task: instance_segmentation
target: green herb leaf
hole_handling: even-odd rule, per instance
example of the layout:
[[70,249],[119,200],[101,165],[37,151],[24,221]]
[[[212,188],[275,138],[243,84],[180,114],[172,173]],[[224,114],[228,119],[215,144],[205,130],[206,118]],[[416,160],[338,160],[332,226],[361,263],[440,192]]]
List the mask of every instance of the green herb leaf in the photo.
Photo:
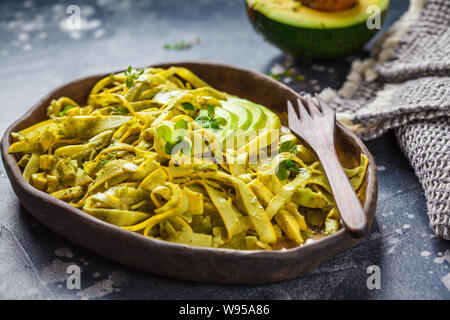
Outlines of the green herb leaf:
[[210,119],[213,119],[215,115],[215,110],[214,106],[210,105],[209,104],[207,111],[207,113]]
[[223,126],[227,124],[227,120],[225,118],[221,117],[213,119],[220,125]]
[[276,174],[278,178],[280,181],[285,180],[289,177],[290,173],[290,171],[283,169],[279,168]]
[[285,168],[280,165],[276,173],[277,176],[280,181],[285,180],[289,177],[290,173],[290,170],[286,170]]
[[116,153],[107,153],[102,159],[99,163],[101,167],[105,166],[108,163],[113,160],[117,159]]
[[115,111],[116,113],[120,115],[124,115],[129,114],[129,110],[125,107],[117,107]]
[[172,134],[171,130],[168,126],[164,125],[160,126],[159,126],[156,131],[158,137],[167,140],[165,141],[169,141],[173,140],[171,138]]
[[188,129],[188,122],[182,119],[178,121],[177,121],[175,125],[174,126],[174,132],[172,135],[172,142],[176,142],[179,141],[185,136]]
[[165,147],[165,152],[167,155],[171,155],[172,153],[172,151],[175,145],[175,143],[170,142],[166,142]]
[[276,80],[280,80],[280,75],[278,74],[274,74],[270,73],[269,76],[274,79]]
[[133,87],[134,83],[134,79],[129,77],[127,77],[126,82],[126,86],[129,88]]
[[293,73],[293,71],[288,69],[287,69],[283,72],[283,76],[286,77],[288,77],[292,75]]
[[210,128],[218,130],[220,129],[220,125],[219,124],[216,120],[217,119],[214,119],[210,121]]
[[197,122],[202,122],[209,121],[210,119],[208,116],[202,115],[198,117],[194,120]]
[[281,181],[286,179],[290,177],[291,172],[293,172],[297,174],[299,170],[295,163],[291,160],[284,160],[279,163],[276,174],[279,180]]
[[297,174],[299,173],[299,170],[297,166],[294,161],[290,160],[285,160],[286,164],[286,167],[291,171],[292,171]]
[[139,77],[139,76],[143,74],[145,70],[144,69],[138,70],[140,71],[133,72],[131,65],[130,65],[125,73],[125,74],[127,77],[125,82],[127,87],[129,88],[133,87],[133,86],[135,82]]
[[169,50],[183,50],[191,48],[192,44],[184,41],[183,41],[176,43],[172,45],[170,44],[165,44],[163,47],[164,49]]
[[68,110],[75,108],[74,106],[70,105],[66,106],[62,111],[60,111],[58,115],[60,116],[58,117],[63,117]]
[[182,119],[178,121],[177,121],[175,125],[174,126],[174,130],[178,130],[181,129],[187,130],[188,128],[188,124],[186,120]]
[[195,119],[195,121],[200,123],[201,124],[203,128],[210,128],[214,129],[219,130],[221,125],[223,126],[226,125],[227,121],[226,119],[222,117],[214,118],[215,114],[215,107],[211,105],[209,105],[207,110],[204,109],[200,111],[200,115]]
[[280,146],[280,152],[289,152],[295,154],[297,153],[297,145],[292,141],[284,141]]
[[185,139],[181,139],[177,142],[167,142],[165,146],[165,153],[168,155],[173,155],[178,153],[181,151],[184,155],[188,156],[192,155],[192,151],[191,146],[188,141],[184,140]]
[[183,101],[182,106],[185,110],[192,111],[196,109],[194,105],[193,105],[189,102],[184,102]]
[[184,155],[189,156],[192,154],[191,146],[187,140],[181,139],[178,143],[177,142],[172,150],[172,154],[175,154],[180,152],[181,151]]

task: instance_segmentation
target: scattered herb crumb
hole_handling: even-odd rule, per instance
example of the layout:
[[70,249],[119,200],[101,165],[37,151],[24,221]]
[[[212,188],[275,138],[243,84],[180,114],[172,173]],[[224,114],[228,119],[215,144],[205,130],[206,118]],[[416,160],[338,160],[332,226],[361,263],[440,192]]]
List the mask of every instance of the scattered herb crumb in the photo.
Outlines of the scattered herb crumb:
[[185,41],[183,40],[177,43],[173,44],[165,44],[163,47],[164,49],[169,50],[183,50],[190,49],[193,45],[195,43],[199,43],[201,42],[200,38],[196,38],[195,42],[194,43]]
[[292,62],[290,61],[286,61],[282,67],[280,64],[276,64],[272,67],[270,71],[269,76],[278,81],[282,80],[286,83],[290,83],[293,79],[296,81],[301,82],[305,80],[305,76],[297,74],[296,70],[292,66]]
[[270,73],[269,76],[274,79],[276,80],[280,80],[281,75],[280,74],[276,74]]
[[62,111],[60,111],[58,115],[60,116],[58,117],[62,117],[66,115],[64,114],[69,110],[75,108],[74,106],[70,105],[66,106]]
[[109,112],[114,115],[125,115],[129,114],[129,110],[125,107],[119,106],[121,107],[113,108],[114,107],[109,108]]
[[117,159],[116,153],[109,153],[99,162],[101,167],[105,166],[107,163],[113,160]]
[[288,77],[292,75],[293,73],[293,71],[289,69],[287,69],[283,74],[283,76]]

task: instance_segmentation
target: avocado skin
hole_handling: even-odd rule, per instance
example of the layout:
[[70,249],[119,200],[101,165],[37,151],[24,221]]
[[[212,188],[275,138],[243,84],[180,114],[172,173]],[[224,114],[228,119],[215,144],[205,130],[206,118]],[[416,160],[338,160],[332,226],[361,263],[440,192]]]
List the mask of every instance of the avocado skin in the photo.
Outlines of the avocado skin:
[[[302,28],[288,25],[269,18],[263,14],[254,9],[246,3],[248,17],[256,31],[264,36],[266,40],[270,42],[279,48],[284,52],[296,58],[302,59],[327,60],[338,58],[357,50],[366,44],[379,30],[375,29],[370,30],[366,28],[366,21],[352,26],[342,28],[320,29]],[[388,9],[388,7],[381,12],[381,26],[385,19]]]

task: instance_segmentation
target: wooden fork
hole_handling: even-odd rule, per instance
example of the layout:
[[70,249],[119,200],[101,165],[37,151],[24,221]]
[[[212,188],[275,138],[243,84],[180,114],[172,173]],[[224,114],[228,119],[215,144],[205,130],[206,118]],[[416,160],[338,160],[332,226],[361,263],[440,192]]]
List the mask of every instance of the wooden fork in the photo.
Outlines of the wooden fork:
[[358,238],[363,236],[367,231],[367,219],[360,202],[354,190],[339,161],[335,147],[335,134],[336,118],[334,110],[330,107],[316,94],[317,105],[308,94],[297,99],[299,113],[298,116],[291,102],[288,100],[288,118],[289,128],[309,145],[316,154],[323,168],[330,185],[336,205],[345,226],[351,235]]

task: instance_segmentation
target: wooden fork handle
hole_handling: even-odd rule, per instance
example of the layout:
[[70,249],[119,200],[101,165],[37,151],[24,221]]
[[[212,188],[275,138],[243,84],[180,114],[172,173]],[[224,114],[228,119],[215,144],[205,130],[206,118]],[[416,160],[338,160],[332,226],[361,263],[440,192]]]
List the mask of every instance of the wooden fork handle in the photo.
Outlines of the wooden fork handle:
[[340,162],[333,145],[333,149],[327,147],[328,151],[317,154],[327,177],[335,200],[336,205],[344,224],[347,229],[352,236],[358,238],[363,237],[367,230],[367,219],[360,202]]

